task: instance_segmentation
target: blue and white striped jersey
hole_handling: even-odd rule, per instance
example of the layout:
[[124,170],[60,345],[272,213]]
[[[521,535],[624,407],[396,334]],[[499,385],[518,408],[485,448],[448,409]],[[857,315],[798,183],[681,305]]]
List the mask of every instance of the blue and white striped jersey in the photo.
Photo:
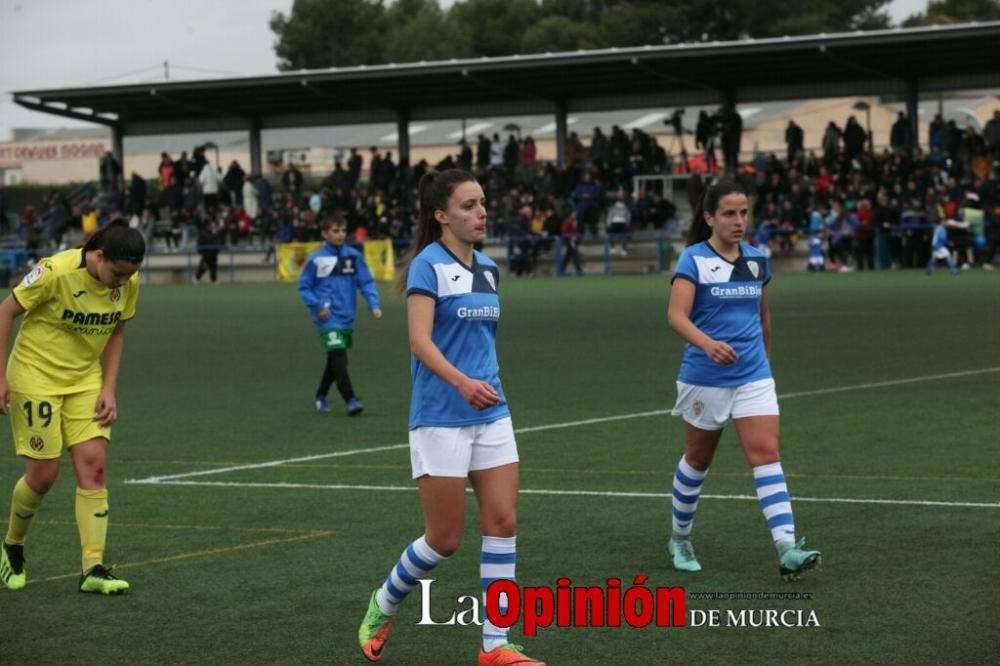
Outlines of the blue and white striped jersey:
[[738,361],[731,365],[721,365],[714,362],[699,348],[687,343],[677,380],[693,385],[715,387],[732,387],[772,377],[764,346],[760,314],[760,306],[763,290],[771,278],[768,260],[761,251],[746,244],[740,244],[740,255],[734,263],[724,259],[705,241],[690,246],[682,253],[672,279],[686,279],[697,287],[689,319],[703,332],[713,339],[727,342],[738,354]]
[[499,273],[496,263],[484,254],[474,250],[472,267],[465,265],[440,242],[435,242],[423,249],[412,261],[408,269],[406,295],[421,294],[432,298],[436,301],[432,339],[448,361],[467,376],[490,383],[500,396],[499,405],[479,411],[470,406],[455,389],[443,381],[411,355],[412,390],[409,429],[425,426],[454,427],[497,421],[510,415],[506,399],[499,378],[499,367],[496,354],[496,333],[500,312],[498,293]]

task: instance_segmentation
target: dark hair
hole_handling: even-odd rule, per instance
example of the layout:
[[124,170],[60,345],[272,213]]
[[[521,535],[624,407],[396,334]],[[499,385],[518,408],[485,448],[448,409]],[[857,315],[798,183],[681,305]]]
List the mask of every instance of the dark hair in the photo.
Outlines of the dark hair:
[[119,217],[110,221],[90,237],[86,242],[83,248],[84,252],[96,250],[102,250],[105,261],[123,261],[139,265],[144,259],[146,248],[144,238],[138,230],[130,228],[127,221],[123,218]]
[[[419,180],[418,191],[419,212],[417,232],[410,253],[411,261],[419,252],[442,236],[442,228],[434,216],[435,211],[447,208],[448,202],[456,187],[464,182],[476,182],[475,177],[467,171],[459,169],[448,169],[440,172],[429,171]],[[397,293],[402,293],[405,288],[406,277],[409,263],[401,273],[395,285]]]
[[696,206],[694,212],[694,218],[688,232],[687,239],[687,245],[691,245],[708,240],[711,236],[713,230],[705,221],[705,212],[714,215],[722,198],[731,194],[740,194],[747,195],[746,191],[742,185],[732,180],[722,179],[715,182],[708,187]]
[[330,228],[336,226],[347,226],[347,222],[343,217],[333,216],[321,218],[318,225],[320,231],[325,231]]

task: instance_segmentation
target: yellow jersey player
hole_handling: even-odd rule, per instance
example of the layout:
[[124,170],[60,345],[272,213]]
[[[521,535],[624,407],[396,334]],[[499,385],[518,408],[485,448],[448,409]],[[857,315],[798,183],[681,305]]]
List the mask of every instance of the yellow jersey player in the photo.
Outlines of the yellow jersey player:
[[113,576],[103,563],[108,521],[108,496],[105,479],[106,449],[117,414],[115,391],[123,347],[124,323],[135,315],[139,286],[138,271],[146,249],[142,235],[122,220],[114,220],[90,237],[82,249],[67,250],[42,260],[0,305],[0,350],[7,350],[16,318],[27,312],[8,360],[0,353],[0,413],[9,413],[16,453],[25,459],[25,474],[15,484],[7,532],[0,550],[0,580],[11,590],[22,589],[26,583],[24,543],[31,521],[57,477],[62,449],[68,447],[77,479],[75,511],[83,556],[79,591],[118,595],[128,590],[128,583]]

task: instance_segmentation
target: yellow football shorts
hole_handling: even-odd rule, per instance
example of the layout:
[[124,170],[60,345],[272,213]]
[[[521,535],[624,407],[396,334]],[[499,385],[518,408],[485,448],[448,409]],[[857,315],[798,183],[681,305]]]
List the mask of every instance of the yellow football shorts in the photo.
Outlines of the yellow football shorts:
[[21,393],[12,391],[8,410],[16,453],[34,459],[55,459],[60,457],[64,444],[69,447],[100,436],[110,441],[111,428],[102,426],[94,417],[95,408],[100,394],[99,388],[72,394],[51,396]]

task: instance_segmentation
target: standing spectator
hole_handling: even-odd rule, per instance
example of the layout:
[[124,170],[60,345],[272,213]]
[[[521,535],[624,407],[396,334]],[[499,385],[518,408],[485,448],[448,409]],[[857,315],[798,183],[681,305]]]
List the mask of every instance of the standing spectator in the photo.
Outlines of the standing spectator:
[[459,146],[458,165],[460,169],[471,172],[472,171],[473,153],[465,138],[459,140]]
[[223,180],[223,182],[230,195],[230,202],[232,207],[242,207],[242,188],[246,175],[237,160],[233,160],[228,168]]
[[899,112],[896,120],[891,128],[890,137],[890,145],[894,153],[899,154],[907,154],[911,151],[913,142],[912,129],[908,120],[903,112]]
[[703,150],[706,167],[710,173],[714,172],[717,167],[717,163],[715,153],[715,143],[716,123],[714,117],[710,116],[704,109],[699,112],[699,116],[696,127],[695,134],[695,147]]
[[731,174],[735,174],[738,166],[743,127],[742,117],[734,106],[730,106],[723,112],[722,121],[721,141],[725,167]]
[[945,151],[948,155],[951,163],[952,171],[951,175],[960,176],[957,172],[960,166],[959,161],[959,154],[961,150],[963,141],[962,136],[962,131],[957,125],[956,121],[953,119],[948,121],[944,129],[944,134],[943,138]]
[[792,120],[790,120],[785,133],[785,140],[787,148],[787,160],[789,165],[795,162],[797,158],[804,148],[804,130]]
[[504,158],[504,145],[502,144],[498,133],[494,133],[490,146],[490,166],[494,168],[499,168],[503,166]]
[[[583,162],[587,155],[587,151],[582,144],[576,132],[570,132],[569,136],[567,139],[565,150],[565,161],[566,169],[572,171],[579,167]],[[532,147],[534,147],[533,139],[532,141]]]
[[138,214],[142,211],[146,204],[147,190],[147,185],[145,179],[141,177],[137,172],[132,172],[130,180],[129,191],[129,200],[127,212]]
[[512,178],[520,157],[519,143],[513,134],[511,134],[506,145],[504,146],[503,155],[503,165],[506,170],[508,179]]
[[103,192],[120,192],[122,189],[122,167],[111,151],[107,151],[100,160],[99,165],[100,184]]
[[616,195],[616,201],[607,212],[607,232],[611,251],[613,251],[616,240],[620,240],[621,246],[619,253],[621,257],[627,256],[627,246],[629,238],[629,226],[631,222],[631,212],[626,201],[627,195],[623,189],[619,189]]
[[842,139],[843,133],[839,127],[831,120],[826,127],[822,141],[823,157],[824,163],[828,169],[833,166],[840,152],[840,144]]
[[[346,187],[352,190],[355,188],[360,178],[363,160],[355,146],[350,149],[350,155],[347,164],[347,174]],[[286,192],[288,191],[286,184]]]
[[588,154],[588,158],[592,166],[606,165],[609,159],[609,143],[606,135],[604,135],[600,127],[594,127],[594,132]]
[[989,151],[993,161],[1000,161],[1000,109],[994,110],[992,118],[986,123],[983,129],[982,136],[986,146]]
[[242,192],[243,208],[246,215],[255,227],[259,212],[259,206],[258,191],[255,184],[255,179],[253,174],[246,174],[244,182],[242,186]]
[[198,234],[197,247],[200,257],[199,265],[195,274],[192,279],[194,284],[198,284],[205,273],[208,272],[211,284],[218,285],[218,255],[225,245],[225,231],[220,224],[214,212],[201,227]]
[[161,187],[161,191],[165,190],[171,183],[171,176],[173,175],[175,167],[171,158],[166,152],[161,152],[161,160],[158,167],[158,172],[160,177]]
[[856,218],[848,212],[845,206],[839,202],[834,202],[827,223],[830,235],[830,251],[831,269],[846,272],[851,270],[848,263],[853,250],[854,232],[856,225]]
[[576,187],[571,196],[572,203],[581,232],[593,236],[597,235],[597,226],[601,211],[604,193],[603,189],[599,184],[595,183],[592,172],[586,170],[583,175],[583,179]]
[[875,236],[874,213],[870,201],[866,198],[862,198],[858,203],[856,215],[857,225],[854,235],[854,249],[855,263],[858,270],[874,270]]
[[479,134],[478,139],[476,157],[476,162],[477,168],[481,171],[489,167],[490,163],[491,145],[491,141],[483,134]]
[[582,276],[581,255],[579,248],[579,232],[576,218],[571,209],[568,206],[563,212],[563,219],[560,228],[560,236],[562,241],[563,251],[563,256],[560,263],[559,274],[564,275],[568,264],[572,260],[578,278]]
[[274,207],[273,189],[270,182],[263,175],[259,174],[256,177],[255,184],[257,191],[258,204],[261,214],[268,215]]
[[203,198],[204,209],[208,217],[214,217],[214,211],[218,208],[220,191],[223,186],[223,179],[220,175],[218,169],[210,163],[206,161],[202,167],[201,171],[198,176],[198,181],[201,187]]
[[[282,182],[285,193],[290,194],[297,199],[301,196],[303,185],[303,177],[301,173],[297,168],[295,164],[290,162],[282,176]],[[360,160],[360,156],[356,156]]]
[[178,183],[182,189],[187,185],[190,180],[190,163],[186,151],[182,151],[181,155],[175,163],[174,166],[174,175],[177,175]]
[[849,161],[856,159],[860,156],[864,149],[867,137],[865,132],[858,122],[855,116],[851,115],[848,120],[844,130],[843,138],[846,157]]
[[934,119],[929,123],[928,130],[928,150],[932,152],[935,147],[943,151],[945,140],[945,130],[946,126],[941,114],[935,114]]

